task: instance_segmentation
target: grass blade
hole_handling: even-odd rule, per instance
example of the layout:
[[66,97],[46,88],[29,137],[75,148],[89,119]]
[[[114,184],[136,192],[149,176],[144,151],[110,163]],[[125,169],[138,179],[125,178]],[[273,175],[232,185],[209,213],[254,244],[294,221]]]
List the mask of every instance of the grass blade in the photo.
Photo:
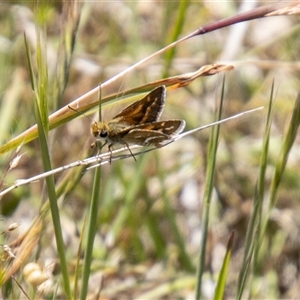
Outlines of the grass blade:
[[225,289],[226,279],[228,271],[229,265],[232,249],[234,238],[234,232],[233,232],[230,237],[227,245],[226,252],[223,262],[221,270],[219,274],[217,282],[213,299],[217,300],[219,299],[223,299],[224,297],[224,293]]
[[[271,116],[273,104],[274,82],[273,82],[271,90],[270,98],[265,129],[262,145],[261,150],[262,148],[258,178],[257,180],[253,202],[252,213],[251,213],[246,235],[244,250],[244,254],[243,261],[239,275],[237,287],[237,291],[238,299],[242,296],[242,292],[244,288],[245,280],[247,276],[247,272],[249,264],[249,260],[252,256],[255,250],[259,246],[258,239],[254,237],[255,232],[261,225],[262,205],[264,197],[266,171],[270,136],[271,124],[272,120]],[[255,247],[251,246],[254,242],[256,245]]]
[[[40,39],[38,37],[37,46],[38,49],[37,54],[37,64],[39,72],[39,80],[37,84],[35,81],[32,63],[29,59],[30,72],[32,81],[32,85],[35,97],[34,100],[34,111],[37,124],[41,153],[44,169],[45,171],[49,171],[52,169],[48,146],[47,136],[48,130],[47,91],[46,89],[47,85],[47,71],[43,62],[44,56]],[[63,279],[63,285],[67,299],[71,297],[71,293],[66,259],[64,249],[64,244],[63,240],[56,194],[53,175],[45,178],[46,182],[52,219],[55,234],[57,249],[61,266],[61,270]],[[30,55],[29,47],[25,37],[26,52],[27,50],[27,57],[31,56]]]
[[[213,127],[210,137],[208,147],[208,162],[206,172],[205,188],[204,192],[203,201],[202,229],[201,228],[202,233],[200,243],[199,261],[197,273],[196,295],[195,299],[200,299],[201,295],[201,290],[202,276],[204,272],[205,259],[206,251],[207,239],[209,218],[210,206],[211,197],[213,189],[214,183],[214,173],[216,160],[216,156],[220,129],[220,125],[216,125],[218,126]],[[218,120],[220,120],[223,106],[224,94],[225,82],[225,78],[223,78],[222,88],[221,95],[221,99],[218,114]]]
[[100,199],[100,193],[101,171],[101,167],[97,167],[95,171],[94,178],[93,187],[89,212],[89,215],[87,221],[87,239],[85,251],[84,261],[83,263],[82,282],[80,294],[80,299],[85,300],[87,295],[88,287],[88,282],[90,274],[90,270],[92,259],[92,254],[94,242],[94,238],[96,233],[97,225],[96,227],[97,221],[98,210]]

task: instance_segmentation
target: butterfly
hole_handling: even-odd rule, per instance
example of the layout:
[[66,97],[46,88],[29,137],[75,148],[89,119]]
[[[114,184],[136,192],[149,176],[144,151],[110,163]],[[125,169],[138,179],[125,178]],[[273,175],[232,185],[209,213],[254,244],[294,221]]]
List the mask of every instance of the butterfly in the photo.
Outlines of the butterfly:
[[166,86],[159,86],[153,90],[143,98],[128,106],[108,122],[94,122],[91,126],[91,132],[97,141],[104,141],[101,147],[102,147],[108,144],[108,150],[112,153],[111,147],[115,144],[121,144],[126,146],[135,160],[136,160],[129,147],[129,144],[160,147],[172,140],[172,137],[182,132],[185,127],[185,121],[176,119],[167,120],[163,121],[159,121],[165,104],[166,92]]

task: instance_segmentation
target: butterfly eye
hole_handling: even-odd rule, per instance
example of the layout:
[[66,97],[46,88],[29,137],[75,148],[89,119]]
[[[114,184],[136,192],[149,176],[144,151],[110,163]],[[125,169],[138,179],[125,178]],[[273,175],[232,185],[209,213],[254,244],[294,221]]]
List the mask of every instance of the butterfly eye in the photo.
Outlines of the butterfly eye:
[[106,138],[108,135],[107,131],[105,130],[101,130],[100,134],[98,135],[102,138]]

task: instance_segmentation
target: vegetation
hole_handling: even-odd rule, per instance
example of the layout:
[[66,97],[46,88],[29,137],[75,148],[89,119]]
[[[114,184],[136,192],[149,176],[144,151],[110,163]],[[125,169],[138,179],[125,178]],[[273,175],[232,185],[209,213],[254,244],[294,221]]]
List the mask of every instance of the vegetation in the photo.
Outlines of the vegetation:
[[[0,164],[2,171],[0,195],[1,218],[1,265],[0,269],[1,297],[8,299],[28,298],[33,299],[164,299],[295,298],[299,293],[299,211],[300,180],[297,131],[299,126],[300,106],[298,66],[299,5],[295,2],[274,5],[258,10],[248,6],[244,15],[238,15],[238,4],[234,2],[109,2],[24,2],[1,3],[0,96]],[[154,87],[165,84],[168,90],[165,108],[161,119],[184,119],[187,131],[260,106],[264,108],[201,131],[194,131],[163,147],[142,153],[149,148],[134,148],[136,162],[127,150],[110,154],[105,146],[102,150],[104,156],[98,155],[98,147],[89,147],[94,141],[90,133],[90,125],[101,117],[107,121],[121,111],[125,104],[141,98]],[[94,163],[104,164],[88,171],[84,159],[95,156]],[[137,65],[141,61],[174,41],[179,43]],[[237,16],[224,26],[217,21],[229,16]],[[248,17],[253,10],[256,17]]]

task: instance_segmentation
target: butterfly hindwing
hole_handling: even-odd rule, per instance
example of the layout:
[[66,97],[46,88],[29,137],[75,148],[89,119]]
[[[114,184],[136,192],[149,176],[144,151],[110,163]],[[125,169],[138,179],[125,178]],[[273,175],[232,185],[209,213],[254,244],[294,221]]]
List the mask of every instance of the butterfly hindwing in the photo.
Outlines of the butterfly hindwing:
[[143,130],[149,130],[159,132],[161,132],[167,135],[172,135],[179,134],[184,129],[185,125],[185,121],[184,120],[180,120],[172,119],[174,120],[169,120],[156,122],[145,124],[138,125],[133,128],[133,129],[128,132],[130,132],[136,129]]
[[168,121],[153,122],[153,123],[137,125],[132,128],[127,128],[123,130],[121,134],[125,134],[127,143],[132,143],[140,145],[148,146],[153,145],[157,146],[162,143],[172,139],[172,135],[173,136],[180,133],[184,129],[185,125],[185,121],[181,120],[166,120]]
[[129,132],[126,136],[126,142],[129,144],[133,144],[145,146],[149,146],[153,145],[157,146],[161,143],[170,140],[170,136],[167,135],[161,132],[152,130],[134,129]]

